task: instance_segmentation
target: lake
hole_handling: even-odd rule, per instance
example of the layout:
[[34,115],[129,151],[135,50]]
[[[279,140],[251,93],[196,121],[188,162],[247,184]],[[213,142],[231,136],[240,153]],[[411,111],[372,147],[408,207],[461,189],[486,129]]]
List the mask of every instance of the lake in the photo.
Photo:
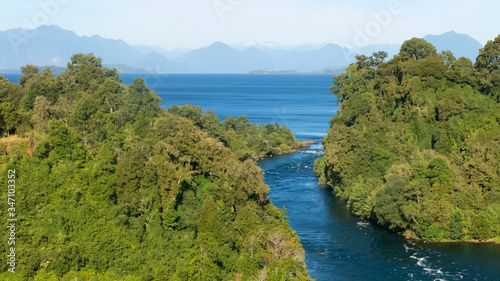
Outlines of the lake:
[[[457,243],[419,243],[411,241],[352,216],[343,201],[335,197],[329,187],[318,185],[313,170],[314,160],[323,154],[320,143],[297,153],[277,156],[258,162],[265,174],[265,180],[271,189],[269,197],[278,208],[286,207],[291,227],[297,231],[306,252],[306,262],[311,277],[320,280],[500,280],[500,245]],[[151,88],[157,91],[165,107],[175,104],[196,104],[207,110],[213,110],[221,119],[230,116],[246,115],[251,122],[275,123],[284,124],[292,129],[298,139],[320,141],[329,128],[329,120],[338,110],[334,96],[328,92],[334,78],[327,75],[259,75],[185,74],[123,74],[124,84],[130,84],[134,77],[143,77]],[[12,81],[17,81],[18,75],[4,75]]]

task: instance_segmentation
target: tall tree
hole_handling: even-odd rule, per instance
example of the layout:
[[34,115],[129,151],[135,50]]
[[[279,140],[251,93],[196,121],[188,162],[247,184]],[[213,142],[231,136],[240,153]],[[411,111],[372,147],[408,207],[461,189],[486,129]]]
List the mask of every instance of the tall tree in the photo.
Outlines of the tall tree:
[[18,79],[20,85],[25,85],[27,81],[39,73],[39,68],[33,65],[28,64],[28,65],[21,67],[21,71],[23,75]]
[[475,67],[477,76],[481,90],[486,94],[494,96],[500,103],[500,39],[500,35],[492,41],[488,41],[484,48],[479,51],[479,55],[476,60]]
[[451,51],[447,50],[445,51],[440,51],[442,52],[438,55],[439,57],[449,69],[456,60],[455,56],[454,55]]
[[404,42],[400,50],[399,55],[403,60],[419,60],[431,56],[436,56],[437,54],[436,48],[430,43],[423,39],[415,37],[411,39]]
[[46,97],[42,96],[37,96],[34,105],[34,113],[32,119],[33,123],[35,124],[35,128],[40,130],[44,132],[48,132],[48,127],[51,114],[51,107]]
[[449,76],[452,81],[458,83],[468,84],[472,85],[475,83],[475,79],[473,75],[474,73],[474,66],[472,61],[468,58],[464,57],[459,57],[451,66]]

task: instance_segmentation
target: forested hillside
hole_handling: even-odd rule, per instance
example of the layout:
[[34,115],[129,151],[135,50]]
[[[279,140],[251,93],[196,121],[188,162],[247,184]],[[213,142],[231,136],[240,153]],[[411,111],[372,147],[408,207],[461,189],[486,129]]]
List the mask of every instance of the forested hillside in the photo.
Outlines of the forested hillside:
[[345,73],[335,78],[331,91],[338,99],[340,110],[330,121],[331,128],[324,140],[325,156],[317,160],[315,169],[320,178],[320,182],[332,186],[336,194],[345,199],[354,214],[381,224],[394,231],[426,240],[499,240],[500,228],[500,36],[489,42],[479,52],[475,63],[464,57],[456,59],[451,52],[437,53],[434,46],[422,39],[414,38],[405,42],[397,56],[385,63],[385,52],[374,53],[371,57],[357,56],[357,63],[351,64]]
[[[30,65],[23,67],[23,74],[17,85],[0,76],[0,172],[4,188],[8,183],[7,170],[15,170],[15,203],[8,207],[7,189],[0,193],[0,217],[7,219],[9,207],[14,207],[17,221],[15,246],[6,244],[9,233],[6,229],[0,232],[0,280],[310,280],[304,262],[304,251],[296,234],[289,226],[286,215],[270,203],[267,197],[269,189],[252,157],[288,151],[297,144],[293,135],[288,129],[275,125],[252,125],[243,117],[222,122],[212,113],[206,113],[195,107],[172,108],[168,111],[160,107],[160,98],[140,79],[135,79],[131,85],[124,85],[116,70],[102,67],[101,59],[91,55],[76,54],[72,57],[66,71],[55,78],[48,68],[42,72]],[[8,272],[7,256],[11,251],[10,247],[15,247],[16,259],[15,274]],[[190,119],[182,117],[191,111]]]
[[213,111],[204,111],[199,106],[185,105],[181,107],[174,105],[167,110],[170,113],[187,118],[193,121],[196,126],[200,128],[211,137],[221,141],[241,160],[292,152],[295,149],[303,145],[303,143],[295,140],[294,134],[284,125],[259,123],[261,124],[250,123],[246,116],[239,116],[238,118],[228,117],[222,123]]

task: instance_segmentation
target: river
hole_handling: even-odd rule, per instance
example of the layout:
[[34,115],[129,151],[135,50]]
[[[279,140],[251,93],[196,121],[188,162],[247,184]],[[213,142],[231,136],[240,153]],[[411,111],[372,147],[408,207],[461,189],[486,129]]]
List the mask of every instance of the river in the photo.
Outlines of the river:
[[277,207],[285,206],[291,226],[299,235],[306,253],[306,262],[310,276],[318,280],[500,280],[500,245],[459,243],[435,243],[429,244],[407,241],[402,237],[363,221],[351,215],[344,202],[333,195],[331,188],[317,184],[317,179],[312,170],[316,158],[322,155],[322,150],[319,144],[299,153],[279,156],[259,161],[259,165],[265,172],[265,181],[271,187],[270,198]]

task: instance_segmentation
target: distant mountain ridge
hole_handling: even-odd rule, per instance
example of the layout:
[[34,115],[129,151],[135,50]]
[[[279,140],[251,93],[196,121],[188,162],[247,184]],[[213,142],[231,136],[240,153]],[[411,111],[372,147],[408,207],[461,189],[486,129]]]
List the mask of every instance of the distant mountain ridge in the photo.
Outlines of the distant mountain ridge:
[[[343,68],[354,62],[355,54],[370,54],[377,51],[386,51],[391,57],[399,52],[400,45],[396,44],[388,45],[370,45],[353,51],[333,43],[315,44],[304,44],[293,47],[280,45],[276,43],[249,43],[230,46],[221,42],[216,42],[207,47],[203,47],[195,50],[183,49],[175,49],[170,52],[158,47],[144,45],[132,46],[121,40],[108,39],[95,35],[90,37],[86,36],[79,36],[74,32],[53,26],[41,26],[33,30],[15,29],[0,32],[0,69],[19,69],[22,65],[31,64],[40,66],[49,65],[57,67],[65,67],[71,56],[76,53],[91,53],[102,58],[106,65],[116,67],[121,71],[172,73],[331,73]],[[449,32],[439,35],[428,35],[423,38],[435,45],[438,50],[451,50],[456,57],[465,56],[474,61],[482,45],[470,36],[453,32]]]
[[145,55],[141,60],[140,60],[131,64],[134,67],[142,69],[147,72],[167,73],[178,72],[183,72],[184,68],[172,60],[168,59],[164,56],[156,51],[153,51]]
[[57,26],[47,26],[43,25],[33,30],[17,29],[0,32],[0,69],[9,68],[15,68],[27,64],[65,66],[71,56],[76,53],[93,53],[97,56],[102,57],[105,63],[110,64],[129,64],[142,58],[142,54],[122,40],[106,39],[96,35],[90,37],[86,36],[79,36],[72,31],[65,30]]
[[478,55],[479,49],[484,47],[478,41],[467,35],[455,33],[456,32],[452,31],[439,35],[430,35],[424,36],[424,39],[434,45],[438,51],[450,50],[456,58],[462,57],[466,57],[470,59],[474,62]]

